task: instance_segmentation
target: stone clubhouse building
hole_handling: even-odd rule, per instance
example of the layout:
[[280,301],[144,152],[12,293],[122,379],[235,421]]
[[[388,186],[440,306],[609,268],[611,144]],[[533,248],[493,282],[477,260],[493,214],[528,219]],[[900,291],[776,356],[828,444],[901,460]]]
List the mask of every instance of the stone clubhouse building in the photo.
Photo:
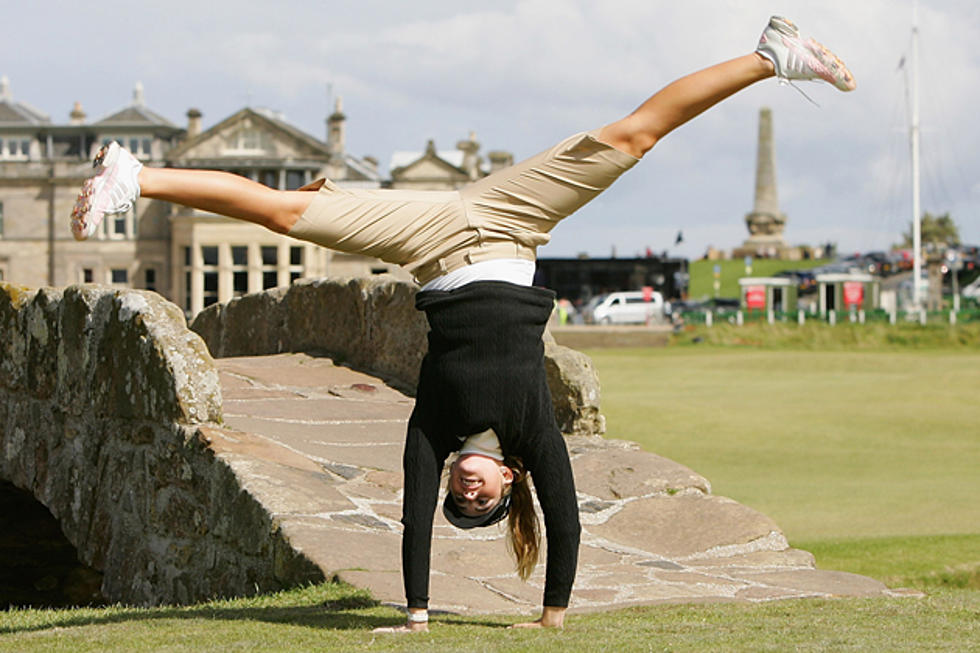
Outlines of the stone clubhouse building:
[[392,273],[404,280],[408,276],[398,268],[375,259],[332,251],[271,232],[258,226],[158,200],[139,198],[132,211],[107,217],[92,240],[78,243],[69,232],[69,215],[81,183],[91,172],[91,159],[102,145],[116,139],[147,166],[228,170],[277,189],[295,189],[323,176],[343,187],[378,188],[453,189],[513,162],[507,152],[489,152],[485,163],[473,133],[450,151],[437,151],[431,140],[423,152],[396,151],[391,155],[390,178],[383,178],[376,158],[352,156],[346,149],[345,118],[339,98],[326,121],[325,142],[304,132],[270,110],[246,107],[203,131],[201,111],[188,109],[186,125],[179,127],[147,106],[142,85],[136,84],[130,104],[92,123],[77,101],[66,123],[53,122],[48,115],[13,96],[9,79],[0,76],[0,280],[34,287],[92,283],[156,291],[182,308],[189,317],[213,303],[291,283],[302,277],[353,276]]

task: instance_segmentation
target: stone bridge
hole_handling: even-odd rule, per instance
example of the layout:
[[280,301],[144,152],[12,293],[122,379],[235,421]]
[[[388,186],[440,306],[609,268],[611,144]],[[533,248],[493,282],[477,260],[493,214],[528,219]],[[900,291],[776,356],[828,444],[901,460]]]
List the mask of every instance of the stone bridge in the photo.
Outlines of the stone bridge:
[[[400,445],[418,366],[425,349],[425,321],[413,308],[414,290],[404,283],[377,280],[311,281],[210,307],[189,330],[179,309],[153,293],[88,286],[32,290],[0,283],[0,485],[27,494],[49,511],[82,562],[93,570],[106,600],[144,605],[191,602],[213,597],[252,594],[335,577],[369,589],[383,602],[402,602],[399,563]],[[772,520],[731,500],[711,495],[708,481],[688,469],[625,443],[594,437],[603,431],[594,369],[586,356],[548,341],[547,364],[557,417],[569,440],[585,532],[572,608],[596,609],[667,600],[742,599],[886,594],[881,583],[853,575],[815,569],[810,554],[792,549]],[[433,607],[460,612],[530,612],[539,604],[543,580],[541,568],[524,584],[514,578],[502,541],[502,531],[459,532],[437,516],[433,558]],[[68,581],[55,576],[48,588]]]

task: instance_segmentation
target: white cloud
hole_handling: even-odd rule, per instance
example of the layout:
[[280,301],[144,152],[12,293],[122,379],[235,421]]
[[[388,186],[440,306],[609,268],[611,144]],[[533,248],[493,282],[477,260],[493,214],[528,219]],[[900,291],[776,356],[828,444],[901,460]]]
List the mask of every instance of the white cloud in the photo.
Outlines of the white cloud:
[[[392,150],[420,148],[429,137],[446,148],[473,128],[486,149],[507,149],[526,157],[573,130],[592,127],[624,115],[671,78],[752,49],[772,5],[758,0],[689,0],[677,2],[642,0],[512,0],[485,5],[432,0],[311,3],[289,0],[272,5],[223,0],[205,3],[176,0],[158,5],[107,0],[97,5],[41,2],[19,3],[5,11],[5,24],[45,26],[35,30],[8,30],[0,44],[0,73],[9,76],[15,96],[64,121],[74,100],[82,101],[91,118],[100,117],[127,104],[135,81],[144,82],[148,105],[180,124],[188,107],[200,108],[213,124],[248,103],[282,110],[292,123],[319,137],[329,108],[327,86],[345,97],[351,151],[387,158]],[[905,77],[896,70],[900,57],[909,54],[911,2],[887,0],[808,2],[785,0],[778,9],[839,52],[858,76],[858,91],[844,95],[824,85],[800,84],[822,107],[815,108],[794,91],[770,81],[742,93],[671,135],[618,186],[557,231],[550,250],[559,255],[668,238],[670,243],[649,243],[658,250],[670,245],[679,225],[685,229],[685,251],[699,255],[708,244],[730,248],[746,237],[742,216],[751,209],[758,107],[774,109],[780,195],[790,219],[787,236],[792,242],[835,240],[868,249],[887,247],[907,220]],[[929,170],[924,200],[950,207],[965,239],[980,243],[980,222],[976,209],[980,172],[980,134],[974,117],[980,96],[980,6],[971,0],[920,0],[923,163]]]

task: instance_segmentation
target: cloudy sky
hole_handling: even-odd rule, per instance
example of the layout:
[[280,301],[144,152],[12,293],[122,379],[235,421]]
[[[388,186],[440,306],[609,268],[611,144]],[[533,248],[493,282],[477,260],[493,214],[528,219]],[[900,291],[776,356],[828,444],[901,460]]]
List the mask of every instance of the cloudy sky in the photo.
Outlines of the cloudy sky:
[[[427,0],[294,1],[188,0],[148,3],[114,0],[87,2],[4,2],[4,36],[0,41],[0,74],[9,77],[12,95],[64,123],[76,100],[94,121],[129,104],[135,82],[144,84],[147,106],[181,125],[190,106],[202,110],[206,128],[246,105],[280,110],[289,122],[322,139],[333,96],[342,96],[348,120],[347,148],[355,155],[374,155],[385,165],[395,150],[421,150],[430,137],[445,150],[474,130],[484,150],[507,149],[522,159],[571,133],[617,120],[674,77],[752,50],[770,13],[783,14],[836,51],[855,73],[859,89],[847,95],[821,84],[802,83],[819,108],[792,89],[770,80],[751,88],[670,135],[612,189],[560,226],[541,255],[631,256],[648,248],[697,257],[710,245],[729,250],[747,237],[743,216],[752,208],[758,112],[763,105],[773,109],[780,203],[788,218],[786,237],[791,244],[836,242],[843,251],[883,249],[898,241],[911,222],[908,79],[899,62],[911,53],[912,0],[827,0],[823,2],[740,0],[497,0],[492,3]],[[980,99],[980,4],[974,0],[919,0],[923,211],[952,213],[966,242],[980,243],[980,132],[975,117]],[[674,248],[676,231],[683,230],[684,244]]]

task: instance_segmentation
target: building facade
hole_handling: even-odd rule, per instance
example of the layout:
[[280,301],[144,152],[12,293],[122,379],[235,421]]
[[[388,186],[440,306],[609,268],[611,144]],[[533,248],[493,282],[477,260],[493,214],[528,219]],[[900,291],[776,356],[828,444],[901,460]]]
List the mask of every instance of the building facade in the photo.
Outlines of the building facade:
[[117,139],[146,166],[221,170],[241,175],[273,188],[294,190],[325,176],[342,188],[401,188],[453,190],[513,161],[507,152],[490,152],[485,165],[474,136],[460,141],[455,151],[437,152],[431,141],[424,152],[397,152],[392,158],[391,179],[382,179],[376,159],[355,157],[346,151],[345,117],[340,99],[326,120],[326,141],[310,136],[267,109],[245,108],[203,131],[201,111],[189,109],[185,126],[177,126],[147,107],[142,86],[136,85],[131,103],[101,120],[90,123],[80,103],[74,104],[67,123],[57,124],[46,114],[15,98],[7,78],[0,79],[0,280],[36,287],[91,283],[156,291],[179,306],[191,317],[212,303],[291,283],[303,277],[354,276],[389,273],[406,280],[410,278],[401,268],[372,258],[336,252],[275,233],[257,225],[158,200],[139,198],[128,213],[108,216],[91,240],[76,243],[69,230],[69,216],[81,184],[91,172],[91,160],[101,145]]
[[88,123],[80,103],[75,105],[66,124],[54,124],[49,116],[13,98],[7,78],[0,79],[0,274],[4,280],[31,286],[99,283],[164,291],[168,270],[167,223],[159,208],[140,200],[131,212],[110,217],[100,228],[92,243],[75,243],[67,224],[79,187],[91,170],[91,159],[102,144],[117,139],[148,165],[162,165],[165,153],[177,145],[183,131],[145,106],[141,87],[136,87],[131,105],[96,122]]

